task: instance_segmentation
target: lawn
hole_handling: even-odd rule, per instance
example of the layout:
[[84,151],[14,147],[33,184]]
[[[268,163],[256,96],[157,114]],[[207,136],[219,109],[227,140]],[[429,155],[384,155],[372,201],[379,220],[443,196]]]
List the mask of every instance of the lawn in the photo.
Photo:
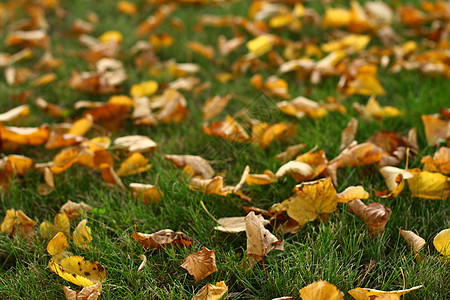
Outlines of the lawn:
[[[20,210],[37,223],[35,227],[23,229],[19,223],[12,234],[0,232],[0,299],[63,299],[63,285],[78,291],[82,288],[50,271],[47,245],[51,239],[38,226],[45,221],[52,222],[66,201],[84,202],[93,208],[70,221],[69,249],[72,253],[98,262],[106,269],[107,277],[102,283],[100,299],[191,299],[203,286],[223,281],[228,287],[228,299],[270,299],[286,296],[300,299],[299,290],[316,281],[326,281],[334,285],[350,300],[349,290],[359,287],[390,291],[423,286],[405,295],[403,299],[444,299],[450,297],[450,269],[448,261],[432,244],[436,234],[450,227],[448,196],[450,185],[444,168],[432,171],[445,179],[442,187],[430,191],[428,197],[415,193],[408,180],[403,191],[394,197],[385,197],[387,185],[380,171],[380,158],[367,163],[355,151],[351,161],[338,169],[334,187],[338,193],[351,186],[362,186],[370,196],[363,203],[380,203],[391,210],[384,232],[371,232],[362,220],[348,210],[349,203],[340,203],[330,214],[316,207],[318,215],[292,232],[280,225],[281,220],[296,222],[289,211],[265,212],[264,217],[272,222],[266,227],[284,245],[284,251],[274,249],[253,266],[249,267],[246,232],[230,233],[218,231],[215,219],[247,216],[246,206],[267,210],[293,196],[296,185],[332,176],[328,168],[340,153],[341,134],[351,119],[356,117],[358,125],[354,139],[361,145],[377,132],[396,134],[392,140],[383,134],[378,147],[386,158],[397,150],[409,153],[399,157],[397,168],[427,170],[421,159],[450,144],[449,106],[450,46],[448,39],[450,7],[414,2],[409,7],[397,0],[389,6],[393,14],[392,20],[383,20],[361,3],[368,18],[356,22],[354,15],[349,17],[350,1],[290,3],[295,1],[133,1],[135,6],[107,0],[44,1],[11,1],[0,4],[1,51],[0,64],[5,74],[0,81],[0,114],[22,105],[29,105],[20,116],[0,121],[0,126],[37,127],[47,123],[52,133],[68,132],[76,120],[86,119],[86,112],[95,111],[94,122],[72,142],[49,149],[45,143],[13,142],[1,131],[2,162],[0,166],[0,219],[11,209]],[[110,165],[87,167],[78,161],[60,173],[49,164],[55,187],[44,186],[43,168],[39,164],[53,161],[56,155],[68,147],[80,152],[82,142],[106,135],[111,141],[130,135],[148,136],[158,148],[141,153],[153,167],[147,169],[120,175],[123,186],[106,174]],[[198,155],[209,161],[216,175],[222,176],[226,186],[236,186],[248,165],[252,174],[262,174],[266,169],[275,173],[286,162],[302,154],[322,150],[326,155],[328,167],[314,176],[277,176],[277,181],[266,185],[242,185],[241,194],[221,191],[207,194],[203,188],[192,189],[194,166],[177,168],[164,155]],[[131,237],[135,230],[149,234],[165,229],[183,232],[191,238],[191,246],[168,246],[158,250],[147,250]],[[122,62],[126,79],[113,84],[92,80],[74,84],[74,73],[95,72],[98,59],[107,57]],[[215,251],[217,271],[198,282],[180,265],[189,254],[199,251],[204,247]],[[129,187],[130,183],[153,184],[158,190],[162,201],[147,204]],[[289,101],[301,95],[316,102],[314,108],[300,109],[288,115],[278,108],[282,101]],[[203,107],[209,98],[230,95],[229,103],[209,120],[204,119]],[[86,219],[93,240],[78,248],[71,236],[81,219]],[[178,89],[177,97],[185,97],[187,106],[177,110],[159,106],[169,89]],[[440,113],[441,131],[440,141],[426,132],[422,116]],[[400,234],[399,227],[414,232],[425,240],[426,244],[417,254]],[[130,153],[113,145],[101,150],[113,160],[116,173]],[[13,153],[31,158],[34,164],[22,174],[6,162]],[[249,136],[242,142],[233,124],[215,123],[222,131],[209,127],[214,122],[223,122],[228,115],[240,123]],[[228,40],[241,37],[242,41],[228,54],[222,53],[218,41],[221,34]],[[277,154],[296,144],[305,144],[303,149],[283,163],[276,159]],[[134,117],[139,101],[151,104],[153,113],[144,118]],[[22,38],[13,36],[17,31],[43,31],[44,37]],[[125,95],[132,105],[109,105],[112,95]],[[38,106],[35,100],[40,97],[57,107],[58,114]],[[265,135],[268,143],[261,142],[255,133],[263,122],[261,134],[271,125],[280,125]],[[380,30],[391,27],[399,38],[385,42]],[[379,112],[369,112],[366,106],[372,93],[380,105]],[[81,100],[92,101],[111,110],[73,105]],[[287,72],[280,72],[285,63],[302,58],[301,62]],[[344,8],[338,15],[325,17],[331,6]],[[20,51],[32,52],[16,62],[11,55]],[[407,136],[413,127],[417,133],[417,146]],[[331,45],[350,34],[356,39]],[[324,58],[334,53],[338,58],[326,64]],[[48,53],[61,61],[41,60]],[[148,262],[139,271],[143,254]],[[156,81],[141,89],[136,84]],[[83,26],[73,26],[77,19],[83,20]],[[51,74],[47,83],[40,75]],[[140,51],[134,46],[142,40]],[[320,167],[311,162],[314,171]]]

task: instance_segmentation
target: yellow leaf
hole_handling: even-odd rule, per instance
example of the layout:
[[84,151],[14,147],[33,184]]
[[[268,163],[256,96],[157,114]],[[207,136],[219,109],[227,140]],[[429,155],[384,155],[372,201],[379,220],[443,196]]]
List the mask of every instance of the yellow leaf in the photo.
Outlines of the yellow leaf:
[[118,31],[108,31],[104,33],[98,38],[101,43],[107,43],[114,42],[119,44],[122,42],[123,38],[122,34]]
[[426,171],[422,171],[419,169],[412,169],[408,171],[414,175],[414,176],[408,180],[408,184],[411,191],[412,196],[415,197],[427,199],[442,200],[446,200],[450,194],[450,178],[442,174],[438,173],[434,173]]
[[327,28],[328,27],[335,28],[340,27],[347,26],[350,24],[351,20],[351,15],[350,11],[347,10],[342,8],[327,8],[324,16],[322,22],[323,27]]
[[150,164],[148,164],[148,159],[144,157],[141,153],[134,153],[126,159],[120,166],[119,171],[118,169],[117,174],[121,177],[137,174],[148,170],[153,166]]
[[[362,292],[368,296],[372,298],[371,296],[381,296],[389,294],[393,294],[399,296],[403,295],[410,292],[418,289],[422,287],[422,285],[418,286],[416,286],[409,289],[402,290],[388,291],[382,291],[374,289],[364,288],[356,288],[349,291],[348,292],[350,295],[356,298],[358,296],[359,292]],[[360,299],[362,298],[357,298]]]
[[132,85],[130,93],[132,97],[141,97],[153,95],[158,89],[158,83],[155,81],[151,80],[149,81],[148,81],[137,84]]
[[339,203],[347,203],[355,199],[368,199],[369,197],[369,193],[361,186],[351,186],[346,188],[343,192],[337,194],[336,196]]
[[93,123],[93,119],[91,115],[87,115],[86,117],[79,119],[75,121],[68,133],[73,135],[80,136],[84,136],[87,132],[92,127]]
[[91,286],[99,282],[103,282],[107,277],[105,268],[99,263],[95,261],[88,261],[84,258],[80,256],[70,256],[60,260],[59,262],[55,262],[52,258],[49,263],[50,270],[58,275],[64,279],[74,284],[81,286]]
[[321,49],[325,52],[331,52],[340,50],[344,51],[348,54],[352,54],[364,50],[370,41],[370,37],[368,35],[364,35],[350,34],[341,39],[322,44]]
[[92,240],[91,231],[90,227],[86,226],[87,220],[88,219],[83,219],[77,226],[74,231],[73,234],[73,242],[79,247],[80,247],[84,248],[89,246]]
[[304,182],[294,188],[295,195],[283,202],[287,205],[287,214],[302,226],[308,222],[315,220],[320,214],[328,214],[335,211],[337,207],[336,191],[332,184],[330,178],[326,178],[310,182]]
[[267,170],[262,174],[248,174],[246,177],[246,183],[251,186],[252,185],[262,185],[271,184],[277,181],[278,180],[277,176],[270,171],[271,170]]
[[228,289],[229,288],[225,285],[224,281],[220,281],[215,284],[216,285],[208,284],[203,287],[197,293],[191,300],[220,300],[227,293]]
[[380,119],[396,117],[400,117],[403,116],[403,112],[402,112],[396,108],[389,106],[381,107],[378,102],[375,98],[374,96],[371,96],[368,101],[364,111],[363,113],[366,118],[371,119],[371,118]]
[[22,127],[18,127],[2,126],[0,123],[0,137],[1,141],[7,141],[19,144],[36,145],[34,146],[40,145],[47,141],[49,137],[50,130],[48,125],[42,125],[38,128]]
[[139,199],[145,203],[150,203],[150,204],[159,202],[164,194],[156,187],[154,185],[148,184],[134,183],[130,183],[130,187],[135,197]]
[[325,281],[317,281],[304,287],[300,291],[300,295],[301,299],[306,300],[344,300],[344,295],[337,287],[332,284]]
[[249,41],[248,41],[246,45],[250,53],[251,53],[257,57],[261,56],[265,54],[271,50],[273,46],[273,39],[271,36],[265,35],[261,35]]
[[117,10],[122,13],[128,15],[132,16],[136,14],[138,12],[138,8],[136,4],[132,2],[128,1],[119,1],[117,4]]
[[49,238],[55,236],[58,232],[62,232],[63,234],[67,236],[69,235],[70,227],[69,219],[67,215],[63,213],[60,213],[55,216],[54,220],[54,224],[50,224],[49,222],[42,222],[40,226],[40,232],[42,237]]
[[66,237],[62,232],[58,232],[49,242],[47,246],[47,252],[53,256],[59,256],[57,255],[64,252],[69,246]]
[[433,245],[434,245],[437,251],[438,251],[445,256],[443,257],[449,258],[450,254],[450,229],[445,229],[438,233],[435,237],[433,241]]

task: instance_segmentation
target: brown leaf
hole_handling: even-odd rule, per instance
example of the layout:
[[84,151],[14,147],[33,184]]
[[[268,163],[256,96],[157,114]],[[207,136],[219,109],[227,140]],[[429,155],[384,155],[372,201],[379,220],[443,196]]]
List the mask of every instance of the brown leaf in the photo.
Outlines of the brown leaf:
[[158,202],[161,201],[163,195],[164,195],[156,186],[149,184],[134,183],[130,183],[130,187],[133,193],[137,199],[139,199],[145,203],[153,204]]
[[142,153],[154,150],[157,148],[157,144],[147,136],[133,135],[118,138],[114,140],[113,144],[115,148],[120,149],[124,149],[131,153],[138,152]]
[[203,119],[205,120],[209,120],[211,119],[220,113],[227,105],[232,96],[231,94],[228,94],[224,96],[215,96],[207,100],[204,105],[202,110],[203,114]]
[[69,288],[70,287],[64,286],[64,292],[67,300],[95,300],[99,297],[101,289],[101,283],[99,282],[91,286],[87,286],[85,287],[80,291],[74,291]]
[[391,210],[385,207],[381,204],[376,202],[372,203],[367,206],[359,199],[352,200],[348,204],[348,210],[364,221],[369,230],[375,235],[379,235],[384,231],[386,223],[389,219],[391,214]]
[[215,122],[208,126],[206,124],[202,126],[203,131],[207,134],[213,136],[217,136],[229,140],[236,142],[246,142],[250,140],[250,137],[241,125],[235,121],[233,117],[227,116],[224,121]]
[[422,157],[421,161],[424,165],[424,171],[435,172],[437,172],[445,174],[450,174],[450,148],[445,147],[441,147],[438,151],[436,151],[432,159],[430,156],[426,156]]
[[290,146],[285,151],[276,155],[276,159],[281,162],[283,163],[288,161],[291,160],[301,151],[306,147],[306,144],[300,144],[296,145]]
[[186,269],[190,274],[194,276],[195,283],[199,281],[213,273],[219,271],[216,267],[216,261],[215,254],[214,250],[210,250],[204,247],[203,247],[201,251],[191,254],[182,261],[181,267]]
[[81,213],[91,211],[92,207],[83,202],[77,203],[76,203],[69,200],[61,207],[60,211],[61,213],[65,213],[69,218],[69,220],[72,220],[78,217]]
[[422,115],[422,120],[424,124],[425,130],[425,134],[429,145],[439,145],[443,141],[447,141],[450,137],[450,120],[441,120],[437,114],[432,115]]
[[263,259],[266,255],[274,249],[282,250],[282,245],[278,239],[271,233],[266,229],[260,219],[257,218],[254,212],[250,212],[245,218],[246,229],[247,243],[247,256],[249,256],[249,262],[250,266],[252,266]]
[[416,253],[420,251],[426,244],[425,240],[413,232],[412,231],[404,230],[401,228],[399,228],[399,230],[401,234],[405,239],[409,246],[413,249],[414,253]]
[[341,136],[341,142],[340,149],[341,151],[349,146],[355,139],[355,135],[357,131],[358,124],[358,120],[357,119],[352,117],[350,121],[348,123],[345,129],[342,131]]
[[181,246],[190,247],[193,242],[192,238],[185,234],[181,232],[175,232],[170,229],[164,229],[157,232],[151,234],[147,234],[136,232],[130,236],[140,243],[145,250],[152,250],[150,249],[160,250],[163,248],[170,246]]

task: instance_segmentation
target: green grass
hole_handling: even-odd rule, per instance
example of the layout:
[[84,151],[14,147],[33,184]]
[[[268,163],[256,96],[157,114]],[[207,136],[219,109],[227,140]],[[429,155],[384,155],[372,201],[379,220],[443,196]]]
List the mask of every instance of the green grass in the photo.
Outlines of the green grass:
[[[107,270],[108,278],[104,283],[101,299],[190,299],[203,285],[225,280],[231,299],[270,299],[287,295],[299,298],[299,289],[317,280],[327,280],[345,293],[356,286],[387,290],[401,289],[421,285],[425,287],[403,297],[407,299],[443,299],[450,296],[450,269],[432,245],[433,238],[441,230],[450,227],[450,209],[447,201],[428,200],[413,198],[407,189],[397,198],[391,200],[376,198],[372,190],[385,190],[385,183],[375,166],[340,170],[338,192],[349,186],[362,184],[371,194],[370,201],[381,202],[393,211],[383,236],[375,238],[369,236],[363,222],[347,211],[346,205],[340,204],[327,223],[311,222],[302,227],[297,234],[277,235],[285,244],[285,252],[273,251],[250,271],[244,268],[246,241],[245,233],[230,235],[214,231],[215,222],[202,210],[201,200],[216,218],[246,215],[241,207],[248,204],[233,196],[225,197],[201,194],[188,189],[188,183],[181,171],[164,159],[164,154],[201,154],[207,144],[218,143],[217,138],[203,134],[201,107],[208,98],[232,92],[251,100],[262,95],[248,83],[252,74],[245,74],[225,85],[212,80],[212,74],[229,70],[229,63],[246,53],[244,45],[219,66],[188,50],[185,42],[192,40],[215,46],[219,33],[232,37],[231,29],[205,27],[204,32],[194,33],[190,31],[201,14],[246,15],[249,5],[248,1],[238,1],[232,4],[198,6],[183,5],[170,16],[184,21],[185,29],[178,33],[166,22],[154,32],[168,32],[175,38],[176,44],[158,54],[161,60],[175,58],[177,62],[193,62],[201,65],[200,79],[212,81],[212,88],[198,96],[183,92],[188,100],[189,115],[183,124],[161,124],[154,128],[133,126],[130,119],[119,131],[111,133],[112,138],[133,134],[147,135],[159,144],[157,151],[148,158],[154,167],[147,172],[124,178],[125,186],[132,182],[156,183],[165,195],[160,203],[151,205],[139,202],[129,193],[105,186],[99,172],[76,166],[55,177],[57,188],[47,196],[37,194],[37,187],[43,178],[34,171],[14,181],[9,190],[0,192],[0,216],[11,208],[20,209],[39,223],[45,220],[51,221],[65,201],[85,202],[98,210],[86,214],[94,238],[91,249],[78,249],[72,245],[71,252],[99,261]],[[134,69],[128,50],[138,39],[134,30],[138,24],[156,10],[152,5],[139,0],[140,12],[135,18],[116,13],[115,1],[64,1],[67,17],[57,19],[53,11],[48,14],[54,56],[63,59],[63,66],[56,70],[59,80],[45,87],[34,88],[29,84],[12,88],[0,80],[0,113],[18,105],[9,96],[28,89],[34,90],[31,101],[38,96],[69,109],[77,100],[86,99],[97,101],[107,100],[109,96],[88,95],[69,89],[68,83],[72,70],[87,71],[91,66],[75,54],[82,49],[76,38],[66,35],[76,17],[84,18],[89,10],[96,11],[100,20],[93,35],[98,36],[108,30],[119,30],[124,36],[121,54],[129,78],[122,87],[123,94],[128,94],[131,85],[152,78],[145,70]],[[403,72],[393,75],[381,69],[379,77],[388,95],[377,98],[382,105],[392,105],[404,111],[406,116],[379,122],[360,119],[356,140],[363,142],[379,129],[393,130],[405,135],[412,126],[418,129],[419,157],[411,158],[410,167],[420,167],[420,156],[433,154],[438,148],[427,146],[420,115],[434,113],[448,105],[450,86],[444,77],[426,77],[416,72]],[[266,150],[230,143],[230,160],[217,161],[212,165],[216,171],[226,170],[226,184],[237,183],[245,166],[249,164],[253,173],[262,173],[266,168],[276,172],[280,165],[274,156],[292,144],[307,143],[309,149],[315,145],[325,150],[329,160],[339,154],[340,134],[350,118],[357,115],[352,108],[352,102],[366,103],[368,96],[351,96],[342,101],[349,111],[346,115],[331,113],[321,120],[296,119],[274,112],[270,121],[294,122],[298,132],[287,140],[274,142]],[[41,238],[37,231],[36,239],[32,243],[0,234],[0,299],[62,299],[62,285],[71,285],[47,269],[50,256],[46,251],[47,240]],[[145,251],[130,236],[134,231],[134,224],[140,232],[150,233],[167,228],[184,232],[195,240],[191,249],[168,249],[158,252]],[[244,191],[253,198],[252,205],[265,209],[290,197],[295,183],[290,177],[268,186],[245,187]],[[203,247],[216,250],[218,271],[197,283],[180,265],[184,258]],[[285,74],[291,96],[306,95],[316,101],[329,96],[342,98],[336,88],[338,78],[327,78],[318,87]],[[416,232],[428,242],[422,251],[421,260],[417,260],[398,231],[399,226]],[[39,162],[50,161],[59,149],[48,151],[44,147],[20,147],[19,152]],[[30,103],[32,114],[19,122],[17,126],[37,126],[44,122],[52,124],[60,121],[47,116]],[[228,113],[233,114],[246,105],[234,97],[229,106],[214,120],[220,120]],[[137,275],[141,254],[146,254],[148,262],[143,272]],[[21,66],[28,66],[39,58],[43,51],[37,50],[34,60],[22,62]],[[366,273],[363,267],[372,261],[374,266]],[[5,47],[2,51],[14,53],[18,48]],[[205,159],[215,160],[214,153],[206,153]],[[259,119],[263,114],[255,110],[253,117]],[[270,70],[262,74],[270,75],[276,70]],[[71,224],[73,230],[80,218]],[[71,117],[79,114],[71,109]],[[96,137],[92,130],[87,137]]]

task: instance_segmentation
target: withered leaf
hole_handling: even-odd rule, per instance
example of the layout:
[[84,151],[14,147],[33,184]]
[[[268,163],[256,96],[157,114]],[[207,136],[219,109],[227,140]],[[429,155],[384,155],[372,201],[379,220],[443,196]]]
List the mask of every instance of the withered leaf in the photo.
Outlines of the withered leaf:
[[140,243],[145,250],[153,250],[151,249],[160,250],[165,247],[172,246],[181,246],[190,247],[193,242],[192,238],[185,234],[181,232],[175,232],[170,229],[164,229],[157,232],[150,234],[140,233],[136,231],[130,236]]
[[193,275],[195,282],[199,281],[213,273],[218,271],[216,264],[215,252],[204,247],[199,251],[195,253],[191,254],[182,261],[181,267],[188,270],[189,274]]
[[385,226],[391,215],[391,210],[385,207],[381,204],[376,202],[366,205],[359,199],[355,199],[355,200],[348,202],[348,210],[354,214],[365,222],[369,230],[375,235],[381,234],[384,230]]

